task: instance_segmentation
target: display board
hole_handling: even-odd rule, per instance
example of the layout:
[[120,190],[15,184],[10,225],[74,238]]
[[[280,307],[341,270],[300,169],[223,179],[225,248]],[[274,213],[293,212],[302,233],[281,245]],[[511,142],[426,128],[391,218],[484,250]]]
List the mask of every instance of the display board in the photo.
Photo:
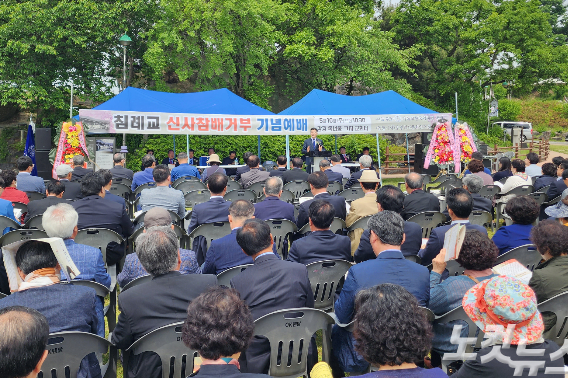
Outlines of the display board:
[[114,165],[113,158],[116,148],[116,137],[87,137],[87,148],[89,155],[95,159],[93,159],[96,164],[91,163],[93,162],[88,162],[88,168],[91,168],[97,171],[100,169],[112,169]]

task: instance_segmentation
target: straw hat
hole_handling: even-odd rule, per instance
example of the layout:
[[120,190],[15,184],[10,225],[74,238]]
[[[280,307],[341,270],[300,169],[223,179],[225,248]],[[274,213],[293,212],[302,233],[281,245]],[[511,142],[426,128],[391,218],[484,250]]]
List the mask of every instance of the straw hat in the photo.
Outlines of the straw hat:
[[209,164],[214,162],[221,163],[221,162],[218,155],[217,154],[213,154],[209,156],[208,164]]
[[372,170],[363,170],[363,172],[361,176],[358,181],[361,182],[365,182],[376,183],[380,182],[379,178],[377,176],[376,172]]

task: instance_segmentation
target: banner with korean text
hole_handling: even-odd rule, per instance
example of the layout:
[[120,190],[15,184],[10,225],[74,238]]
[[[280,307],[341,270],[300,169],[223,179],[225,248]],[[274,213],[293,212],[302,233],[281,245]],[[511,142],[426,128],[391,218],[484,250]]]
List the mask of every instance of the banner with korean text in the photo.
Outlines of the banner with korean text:
[[312,127],[317,128],[320,134],[361,134],[431,132],[437,123],[451,120],[451,114],[434,113],[430,114],[409,114],[344,116],[330,115],[295,116],[273,115],[268,116],[248,115],[191,114],[93,110],[79,110],[80,118],[88,134],[124,133],[129,134],[232,135],[307,135]]

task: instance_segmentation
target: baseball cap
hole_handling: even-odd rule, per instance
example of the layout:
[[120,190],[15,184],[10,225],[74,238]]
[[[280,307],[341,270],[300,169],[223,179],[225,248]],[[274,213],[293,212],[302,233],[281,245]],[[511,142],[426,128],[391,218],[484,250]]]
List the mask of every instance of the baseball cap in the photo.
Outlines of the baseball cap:
[[64,164],[60,164],[56,169],[56,174],[59,176],[65,176],[71,172],[73,172],[73,170],[70,165]]
[[158,226],[168,226],[172,224],[172,219],[169,213],[166,209],[159,207],[154,207],[145,213],[144,220],[144,227],[147,229],[151,227]]

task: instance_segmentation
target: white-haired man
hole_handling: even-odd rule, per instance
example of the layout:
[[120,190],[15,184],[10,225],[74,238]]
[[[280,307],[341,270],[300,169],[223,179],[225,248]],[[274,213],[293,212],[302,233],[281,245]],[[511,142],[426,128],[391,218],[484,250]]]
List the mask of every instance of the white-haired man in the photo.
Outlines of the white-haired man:
[[[359,182],[359,179],[365,170],[370,170],[372,165],[372,157],[369,155],[362,155],[359,159],[360,170],[352,174],[348,181],[344,186],[344,189],[348,189],[350,188],[355,184]],[[376,173],[378,179],[379,178],[380,179],[379,175],[380,174]]]

